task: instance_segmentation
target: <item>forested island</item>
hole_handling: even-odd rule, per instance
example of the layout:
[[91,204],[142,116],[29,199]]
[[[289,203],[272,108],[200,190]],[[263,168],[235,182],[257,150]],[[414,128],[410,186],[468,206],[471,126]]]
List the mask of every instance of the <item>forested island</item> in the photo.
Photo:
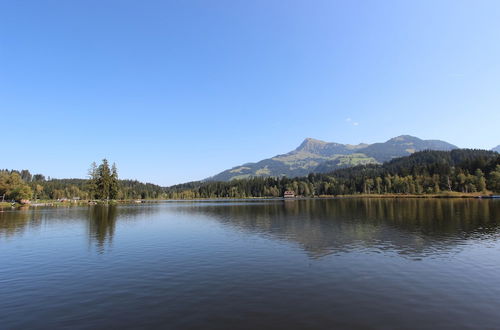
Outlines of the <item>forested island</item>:
[[297,196],[310,197],[356,195],[376,196],[380,195],[409,196],[444,196],[481,194],[485,195],[500,192],[500,155],[492,151],[464,149],[458,149],[450,151],[421,151],[405,157],[394,159],[381,165],[371,164],[336,170],[330,173],[322,174],[312,173],[304,177],[255,177],[247,179],[224,181],[198,181],[166,187],[132,180],[119,180],[116,164],[110,165],[105,158],[100,165],[92,164],[88,174],[88,179],[47,179],[41,174],[32,175],[28,170],[0,170],[0,201],[55,200],[102,201],[119,200],[225,198],[263,198],[282,197],[285,191],[293,191]]

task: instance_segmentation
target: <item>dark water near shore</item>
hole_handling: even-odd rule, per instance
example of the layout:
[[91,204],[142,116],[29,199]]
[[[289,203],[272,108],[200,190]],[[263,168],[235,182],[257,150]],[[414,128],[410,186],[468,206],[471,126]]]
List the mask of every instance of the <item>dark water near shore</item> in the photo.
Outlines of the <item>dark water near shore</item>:
[[37,328],[160,328],[215,329],[386,328],[500,328],[500,201],[464,199],[445,200],[403,199],[347,199],[329,200],[223,202],[177,202],[109,207],[48,208],[0,212],[0,329]]

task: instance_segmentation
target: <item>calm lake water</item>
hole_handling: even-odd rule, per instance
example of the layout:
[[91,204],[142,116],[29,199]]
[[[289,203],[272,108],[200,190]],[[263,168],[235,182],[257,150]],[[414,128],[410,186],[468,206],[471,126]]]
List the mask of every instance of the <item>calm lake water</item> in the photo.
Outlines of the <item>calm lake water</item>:
[[93,328],[252,329],[411,328],[500,328],[500,201],[491,200],[355,199],[331,200],[200,202],[175,202],[107,207],[45,208],[0,212],[0,329],[35,328]]

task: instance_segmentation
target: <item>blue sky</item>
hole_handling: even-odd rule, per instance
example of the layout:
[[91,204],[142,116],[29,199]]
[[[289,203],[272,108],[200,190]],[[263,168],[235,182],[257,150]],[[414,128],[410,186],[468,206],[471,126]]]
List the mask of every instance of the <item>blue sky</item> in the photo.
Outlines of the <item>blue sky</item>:
[[0,168],[25,168],[54,177],[84,177],[90,163],[106,157],[118,164],[121,177],[167,185],[204,178],[241,163],[255,161],[292,150],[307,136],[342,143],[378,142],[403,134],[448,141],[462,147],[492,148],[500,142],[500,1],[318,1],[269,0],[261,1],[91,1],[30,1],[2,0],[0,4],[0,116],[3,145]]

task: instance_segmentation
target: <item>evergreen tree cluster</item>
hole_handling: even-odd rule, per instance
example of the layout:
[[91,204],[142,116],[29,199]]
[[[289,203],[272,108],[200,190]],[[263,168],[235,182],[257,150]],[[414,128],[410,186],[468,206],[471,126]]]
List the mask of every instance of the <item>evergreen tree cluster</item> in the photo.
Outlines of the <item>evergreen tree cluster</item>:
[[119,180],[117,167],[114,163],[111,167],[106,159],[99,165],[92,163],[89,173],[89,179],[55,179],[47,178],[41,174],[32,175],[28,170],[16,171],[18,170],[0,170],[0,202],[3,196],[6,201],[26,199],[37,199],[48,200],[69,199],[94,200],[153,199],[167,198],[164,188],[154,184],[144,183],[134,180]]
[[290,178],[286,177],[261,177],[225,182],[192,182],[164,188],[157,185],[130,180],[119,180],[117,168],[114,163],[111,167],[105,158],[100,165],[93,163],[89,171],[89,179],[51,179],[39,174],[32,175],[29,171],[0,170],[0,200],[47,199],[79,198],[84,200],[161,199],[227,198],[280,197],[288,190],[294,191],[296,195],[308,197],[327,195],[378,194],[434,194],[443,192],[478,193],[500,193],[500,155],[496,152],[480,150],[458,149],[450,151],[423,151],[379,165],[365,165],[341,169],[325,174],[310,174],[305,177]]
[[195,182],[173,186],[168,189],[168,196],[175,199],[204,198],[222,198],[271,197],[283,196],[284,191],[293,190],[297,195],[306,196],[367,194],[433,194],[446,191],[463,193],[484,192],[500,192],[500,155],[495,152],[480,150],[457,149],[450,151],[424,151],[415,153],[409,156],[395,159],[382,165],[365,165],[342,169],[326,174],[311,174],[306,177],[290,178],[264,178],[258,177],[242,180],[235,180],[227,182]]
[[113,164],[111,170],[107,159],[103,159],[102,163],[98,167],[95,162],[91,164],[91,169],[90,167],[89,173],[88,190],[90,194],[91,199],[108,200],[113,200],[118,198],[119,191],[120,189],[116,164]]

